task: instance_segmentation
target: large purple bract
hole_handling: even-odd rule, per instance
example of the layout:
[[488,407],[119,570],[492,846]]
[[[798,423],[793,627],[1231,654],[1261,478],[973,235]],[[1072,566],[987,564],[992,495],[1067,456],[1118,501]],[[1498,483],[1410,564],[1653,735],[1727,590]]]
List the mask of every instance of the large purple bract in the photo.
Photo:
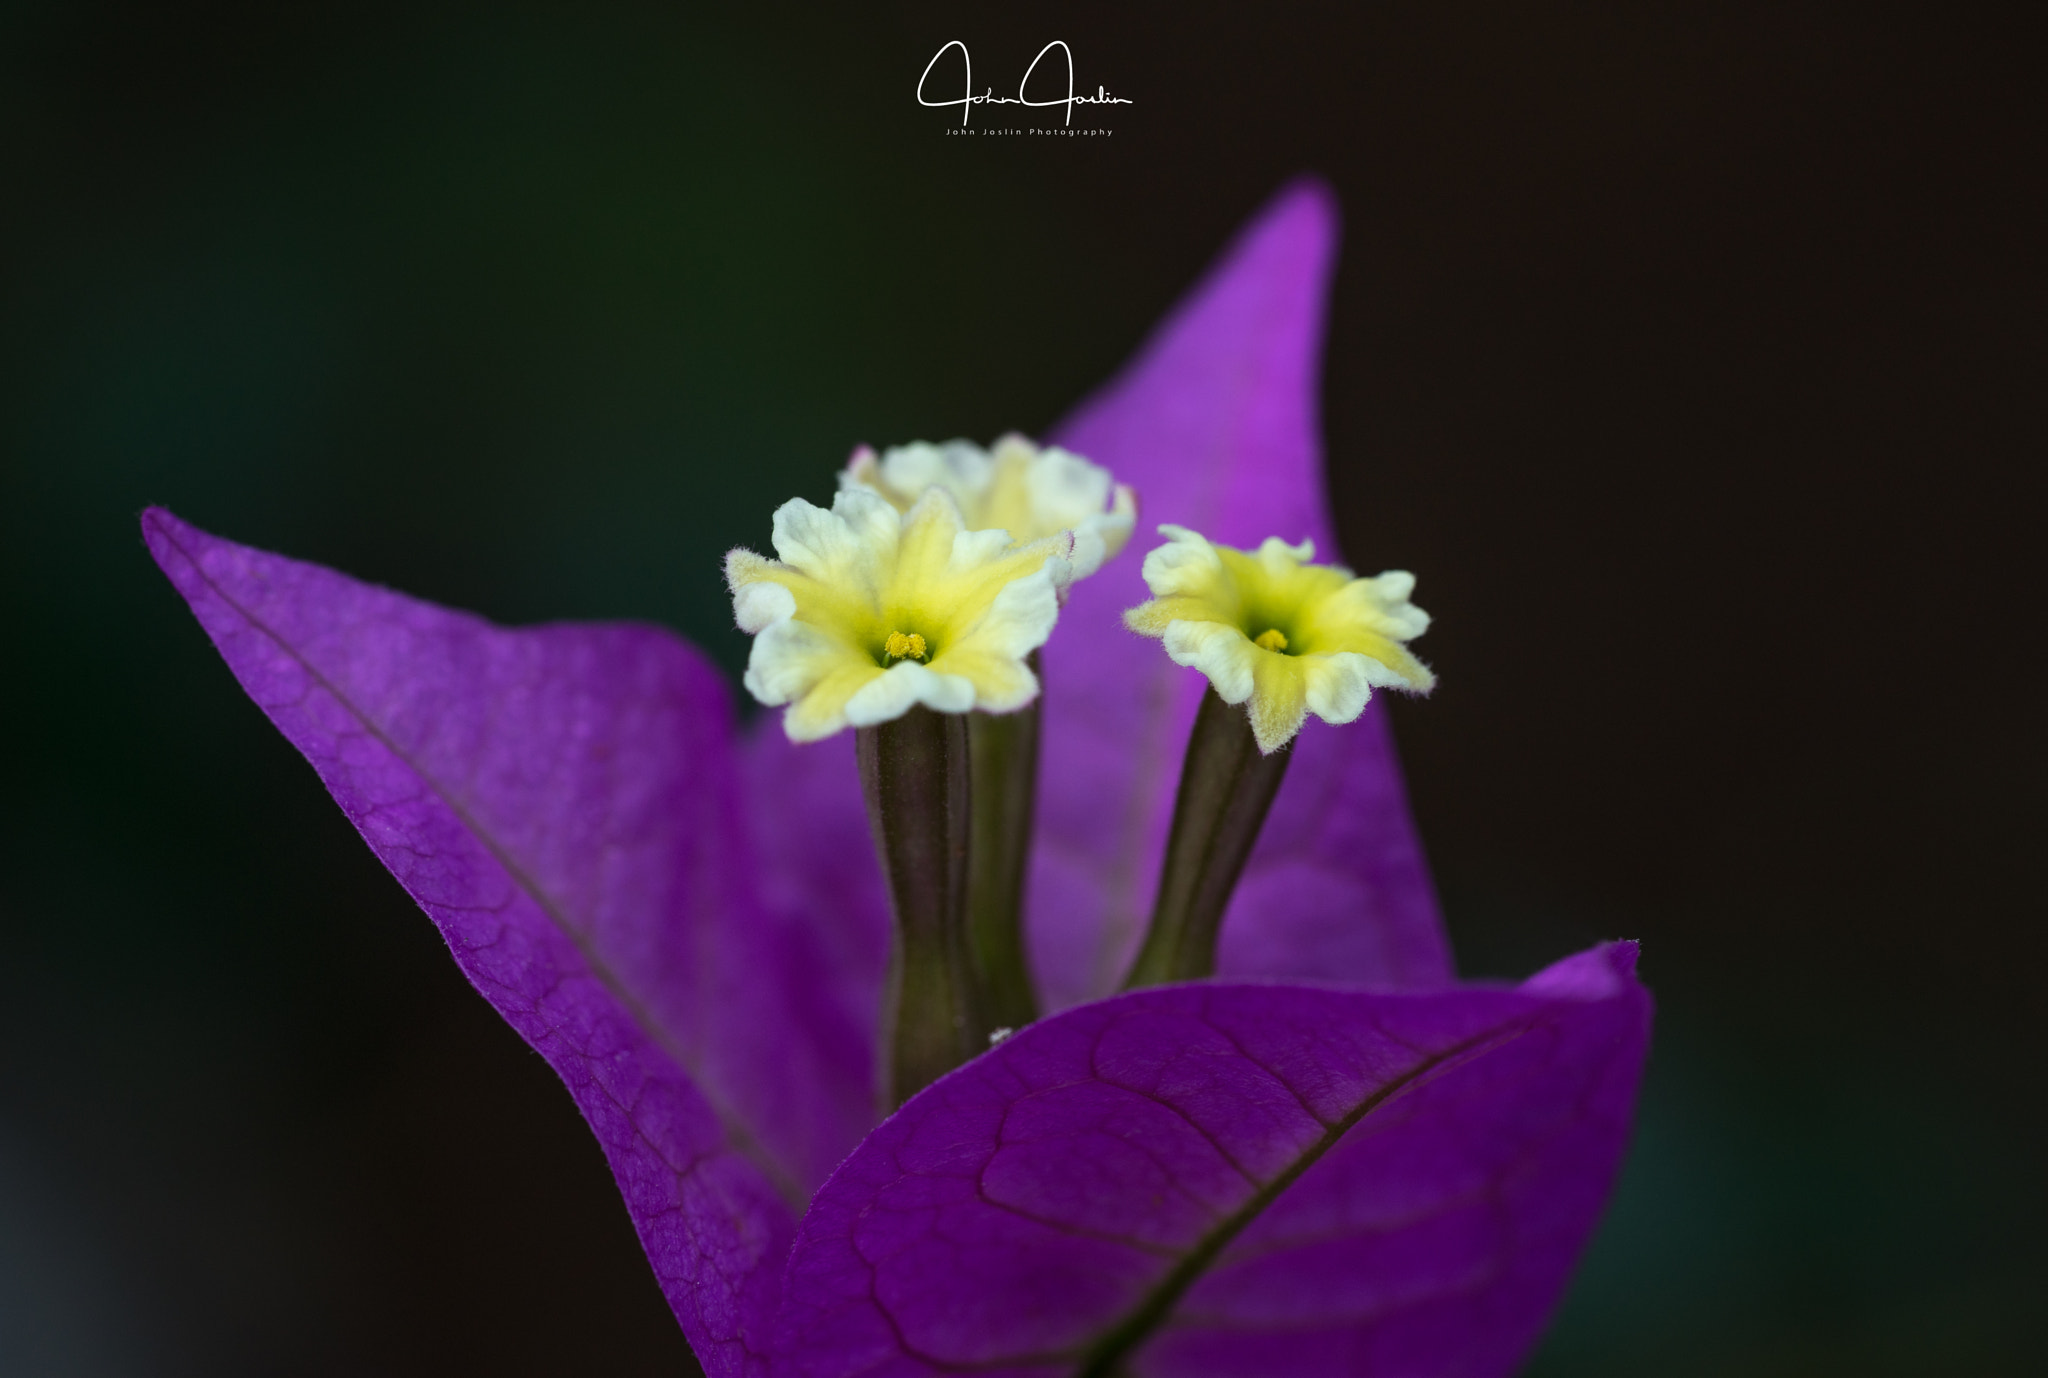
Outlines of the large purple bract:
[[[1500,1375],[1513,1369],[1554,1304],[1614,1178],[1646,1049],[1649,1011],[1628,944],[1583,953],[1517,989],[1457,986],[1381,712],[1343,729],[1312,722],[1225,923],[1218,982],[1106,998],[1149,906],[1183,742],[1202,683],[1115,621],[1144,592],[1129,558],[1077,586],[1048,649],[1044,771],[1028,913],[1033,962],[1054,1014],[929,1088],[877,1128],[871,1070],[888,925],[849,748],[787,745],[773,725],[740,740],[723,676],[668,631],[619,623],[510,629],[214,537],[154,508],[142,519],[148,545],[249,694],[308,759],[365,839],[438,926],[465,975],[561,1076],[602,1144],[666,1297],[711,1375],[1001,1373]],[[1121,376],[1056,436],[1137,486],[1147,520],[1180,522],[1230,544],[1310,535],[1331,552],[1314,413],[1322,309],[1336,226],[1327,191],[1301,183],[1266,210]]]

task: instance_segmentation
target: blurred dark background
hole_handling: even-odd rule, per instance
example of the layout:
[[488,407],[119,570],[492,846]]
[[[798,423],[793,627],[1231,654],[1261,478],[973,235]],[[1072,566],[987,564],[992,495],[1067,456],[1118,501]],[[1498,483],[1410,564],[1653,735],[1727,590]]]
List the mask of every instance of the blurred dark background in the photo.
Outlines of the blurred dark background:
[[[1517,975],[1601,935],[1639,936],[1662,1013],[1639,1133],[1619,1194],[1532,1375],[2031,1374],[2047,1341],[2038,842],[2040,606],[2020,537],[2039,522],[2043,376],[2037,25],[1969,7],[1788,3],[776,7],[722,17],[677,5],[73,4],[0,8],[0,587],[7,637],[0,837],[0,1372],[13,1375],[680,1373],[690,1366],[595,1147],[550,1072],[467,990],[433,933],[231,679],[140,545],[135,514],[156,501],[215,531],[508,620],[658,618],[739,663],[716,561],[793,492],[823,500],[851,443],[1044,429],[1118,365],[1249,213],[1300,169],[1328,176],[1347,214],[1324,383],[1331,486],[1351,558],[1419,571],[1441,691],[1395,711],[1414,801],[1468,974]],[[1079,82],[1135,101],[1075,115],[1111,138],[957,138],[912,96],[919,69],[952,37],[999,90],[1053,37],[1073,45]]]

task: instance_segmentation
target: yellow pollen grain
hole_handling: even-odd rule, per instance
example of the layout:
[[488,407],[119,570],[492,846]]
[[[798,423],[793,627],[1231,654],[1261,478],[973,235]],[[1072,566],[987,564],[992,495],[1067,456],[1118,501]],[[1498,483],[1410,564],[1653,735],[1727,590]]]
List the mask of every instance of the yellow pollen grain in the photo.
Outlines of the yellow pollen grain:
[[910,659],[921,661],[927,656],[927,645],[923,637],[916,633],[891,632],[886,639],[884,646],[885,655],[892,660]]
[[1288,638],[1278,629],[1269,629],[1254,639],[1254,644],[1265,650],[1276,652],[1284,652],[1288,645]]

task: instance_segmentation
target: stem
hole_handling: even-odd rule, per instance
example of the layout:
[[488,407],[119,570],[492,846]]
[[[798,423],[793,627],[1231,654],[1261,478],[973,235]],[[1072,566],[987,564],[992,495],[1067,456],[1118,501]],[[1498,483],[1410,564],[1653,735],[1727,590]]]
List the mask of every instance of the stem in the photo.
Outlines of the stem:
[[1267,756],[1259,752],[1245,708],[1224,703],[1211,686],[1203,695],[1187,750],[1155,906],[1146,939],[1123,985],[1129,988],[1212,976],[1221,918],[1284,775],[1291,753],[1291,742]]
[[[967,948],[972,974],[977,984],[976,1006],[991,1027],[1019,1028],[1038,1018],[1038,1007],[1022,940],[1021,913],[1033,829],[1043,693],[1023,710],[1001,715],[974,713],[968,717],[972,819],[967,882]],[[1030,664],[1037,671],[1038,654],[1033,652]]]
[[918,704],[898,719],[856,732],[856,749],[869,821],[891,897],[894,922],[888,982],[884,997],[882,1095],[885,1112],[899,1106],[915,1092],[986,1048],[988,1032],[973,1015],[974,1005],[964,934],[970,796],[967,733],[964,715],[938,713]]

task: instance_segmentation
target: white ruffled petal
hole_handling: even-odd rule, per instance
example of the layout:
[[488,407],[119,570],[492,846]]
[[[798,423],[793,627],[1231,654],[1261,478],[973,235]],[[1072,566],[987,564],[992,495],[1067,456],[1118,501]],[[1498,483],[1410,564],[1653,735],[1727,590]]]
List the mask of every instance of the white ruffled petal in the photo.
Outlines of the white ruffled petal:
[[1203,672],[1225,703],[1243,703],[1253,693],[1255,660],[1263,653],[1238,629],[1223,623],[1176,620],[1167,625],[1162,639],[1166,651],[1174,662]]
[[1386,669],[1378,662],[1358,653],[1346,652],[1333,655],[1302,657],[1301,668],[1305,682],[1307,710],[1331,724],[1349,723],[1357,719],[1369,701],[1374,687],[1387,687]]
[[1305,539],[1296,545],[1290,545],[1278,537],[1269,537],[1257,548],[1256,557],[1269,577],[1284,578],[1298,566],[1314,561],[1315,546],[1312,539]]
[[905,661],[888,668],[851,696],[845,706],[845,721],[856,727],[869,727],[898,718],[919,702],[942,713],[965,713],[974,706],[974,685],[964,677],[940,673],[917,662]]
[[1403,570],[1391,570],[1383,572],[1371,581],[1375,586],[1378,595],[1383,602],[1390,604],[1399,604],[1407,601],[1411,596],[1416,585],[1416,578],[1411,572]]
[[1085,578],[1124,548],[1134,527],[1136,512],[1134,494],[1128,486],[1116,485],[1113,510],[1093,512],[1072,529],[1075,545],[1072,561],[1074,579]]
[[1070,529],[1102,512],[1111,495],[1112,480],[1108,471],[1060,447],[1047,447],[1030,458],[1025,474],[1026,490],[1034,515],[1040,519],[1042,529]]
[[1401,640],[1415,639],[1426,631],[1431,619],[1425,611],[1407,601],[1415,588],[1415,576],[1407,571],[1386,571],[1371,581],[1381,602],[1381,610],[1390,634]]
[[790,590],[778,583],[762,580],[748,583],[736,583],[733,589],[735,618],[740,630],[749,634],[759,634],[772,624],[794,617],[797,602]]
[[848,649],[843,643],[806,623],[787,618],[767,626],[754,637],[743,684],[763,705],[776,706],[797,700],[847,658]]
[[1214,547],[1198,533],[1176,525],[1164,524],[1157,529],[1168,542],[1148,553],[1141,567],[1141,575],[1155,596],[1160,597],[1208,592],[1222,572],[1222,562]]
[[965,513],[974,513],[989,484],[992,468],[989,454],[970,442],[956,439],[937,445],[921,441],[883,451],[877,470],[881,485],[898,501],[908,506],[930,487],[946,488]]
[[1109,553],[1106,541],[1098,527],[1085,523],[1073,529],[1073,553],[1071,559],[1072,575],[1074,579],[1084,578],[1095,572],[1108,557]]
[[[955,643],[961,651],[1021,661],[1028,654],[1044,645],[1057,621],[1062,570],[1064,562],[1053,556],[1037,572],[1009,583],[994,596],[987,610],[962,632]],[[948,657],[944,651],[934,663],[941,666]]]
[[998,558],[1013,545],[1009,532],[998,528],[980,530],[960,530],[953,538],[947,569],[948,574],[964,573]]
[[868,489],[843,489],[835,495],[831,514],[843,523],[852,540],[861,551],[867,563],[886,558],[888,552],[893,551],[899,538],[901,523],[896,509],[882,496]]
[[[838,509],[838,498],[833,510],[822,509],[799,497],[782,504],[774,514],[771,540],[779,558],[785,564],[823,582],[838,582],[868,555],[860,536]],[[872,494],[868,495],[869,500],[881,501]]]
[[1325,606],[1334,614],[1351,619],[1394,640],[1407,641],[1423,635],[1430,624],[1429,614],[1406,600],[1416,584],[1414,576],[1406,571],[1388,571],[1374,578],[1354,579],[1333,595]]

